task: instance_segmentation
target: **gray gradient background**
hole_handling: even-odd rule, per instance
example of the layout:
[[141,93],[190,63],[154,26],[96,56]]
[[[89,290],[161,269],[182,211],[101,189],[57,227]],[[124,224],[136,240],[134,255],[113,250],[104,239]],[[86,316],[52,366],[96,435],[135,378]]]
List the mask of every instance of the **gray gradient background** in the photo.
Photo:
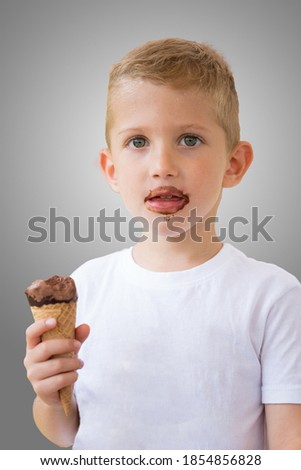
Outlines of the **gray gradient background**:
[[230,0],[118,1],[40,0],[0,0],[1,104],[1,317],[0,342],[1,354],[0,449],[55,449],[36,429],[31,418],[31,405],[34,395],[25,375],[23,360],[25,345],[24,330],[33,321],[22,290],[34,279],[58,273],[67,275],[85,260],[123,248],[129,244],[105,243],[97,239],[92,243],[64,243],[59,231],[57,243],[27,243],[27,220],[36,215],[47,216],[49,207],[56,207],[58,214],[68,217],[80,216],[83,237],[88,216],[97,216],[100,209],[107,206],[109,212],[120,206],[119,197],[109,189],[98,168],[98,151],[104,144],[104,128],[106,89],[109,66],[131,48],[152,39],[174,36],[209,42],[225,54],[234,72],[240,98],[242,139],[252,141],[256,158],[240,187],[225,191],[220,211],[221,225],[237,214],[249,218],[251,206],[259,206],[260,215],[276,215],[268,227],[276,242],[269,243],[260,238],[258,243],[246,242],[236,246],[251,256],[280,265],[301,279],[300,246],[301,227],[299,206],[301,165],[300,150],[300,34],[301,1]]

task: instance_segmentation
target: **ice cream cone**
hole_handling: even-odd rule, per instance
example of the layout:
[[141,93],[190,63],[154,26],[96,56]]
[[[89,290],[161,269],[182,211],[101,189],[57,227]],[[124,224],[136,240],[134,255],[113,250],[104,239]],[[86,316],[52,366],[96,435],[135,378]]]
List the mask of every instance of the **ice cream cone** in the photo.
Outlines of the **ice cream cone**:
[[[38,307],[34,306],[30,306],[35,321],[48,318],[55,318],[57,322],[56,327],[53,329],[48,331],[42,335],[42,341],[61,338],[74,338],[75,334],[76,305],[76,301],[72,301],[68,302],[61,302],[43,305]],[[67,417],[70,413],[72,394],[72,386],[68,386],[63,388],[59,391],[61,403]],[[67,353],[65,354],[58,355],[54,357],[72,357],[74,353]]]

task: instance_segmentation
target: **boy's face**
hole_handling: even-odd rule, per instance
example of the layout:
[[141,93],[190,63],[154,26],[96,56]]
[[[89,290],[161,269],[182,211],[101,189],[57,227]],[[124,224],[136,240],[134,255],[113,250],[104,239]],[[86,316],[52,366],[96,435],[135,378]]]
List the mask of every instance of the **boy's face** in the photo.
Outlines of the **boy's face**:
[[151,222],[156,216],[169,215],[181,216],[186,219],[194,208],[198,217],[214,216],[217,210],[223,185],[224,176],[228,166],[228,156],[225,133],[216,120],[211,99],[194,89],[181,90],[162,85],[157,85],[147,81],[128,81],[120,85],[112,101],[112,110],[113,120],[110,132],[111,150],[106,149],[101,155],[102,166],[109,182],[113,189],[120,193],[128,210],[135,216],[143,216]]

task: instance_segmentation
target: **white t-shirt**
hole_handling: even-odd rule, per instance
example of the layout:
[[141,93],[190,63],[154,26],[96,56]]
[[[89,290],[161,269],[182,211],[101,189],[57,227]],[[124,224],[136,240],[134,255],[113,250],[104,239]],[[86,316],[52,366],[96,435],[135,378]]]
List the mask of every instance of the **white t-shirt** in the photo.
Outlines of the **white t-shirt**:
[[78,324],[85,322],[91,326],[91,334],[82,347],[80,355],[85,363],[75,387],[80,416],[80,426],[73,449],[264,449],[264,403],[301,403],[301,285],[295,277],[277,266],[252,259],[227,243],[217,255],[205,263],[191,269],[177,272],[157,272],[146,270],[134,262],[131,248],[86,262],[72,274],[78,289]]

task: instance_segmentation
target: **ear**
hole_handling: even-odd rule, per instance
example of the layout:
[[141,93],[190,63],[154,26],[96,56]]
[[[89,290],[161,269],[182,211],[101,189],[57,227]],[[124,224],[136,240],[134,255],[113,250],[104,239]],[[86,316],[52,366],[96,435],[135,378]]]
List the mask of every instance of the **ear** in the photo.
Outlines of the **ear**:
[[241,180],[247,171],[252,162],[253,158],[253,152],[251,144],[247,142],[240,141],[234,148],[231,152],[228,158],[227,168],[226,169],[223,180],[222,188],[228,188],[236,186]]
[[117,171],[113,162],[111,152],[111,151],[107,148],[100,151],[100,165],[108,183],[115,192],[119,192],[118,184]]

